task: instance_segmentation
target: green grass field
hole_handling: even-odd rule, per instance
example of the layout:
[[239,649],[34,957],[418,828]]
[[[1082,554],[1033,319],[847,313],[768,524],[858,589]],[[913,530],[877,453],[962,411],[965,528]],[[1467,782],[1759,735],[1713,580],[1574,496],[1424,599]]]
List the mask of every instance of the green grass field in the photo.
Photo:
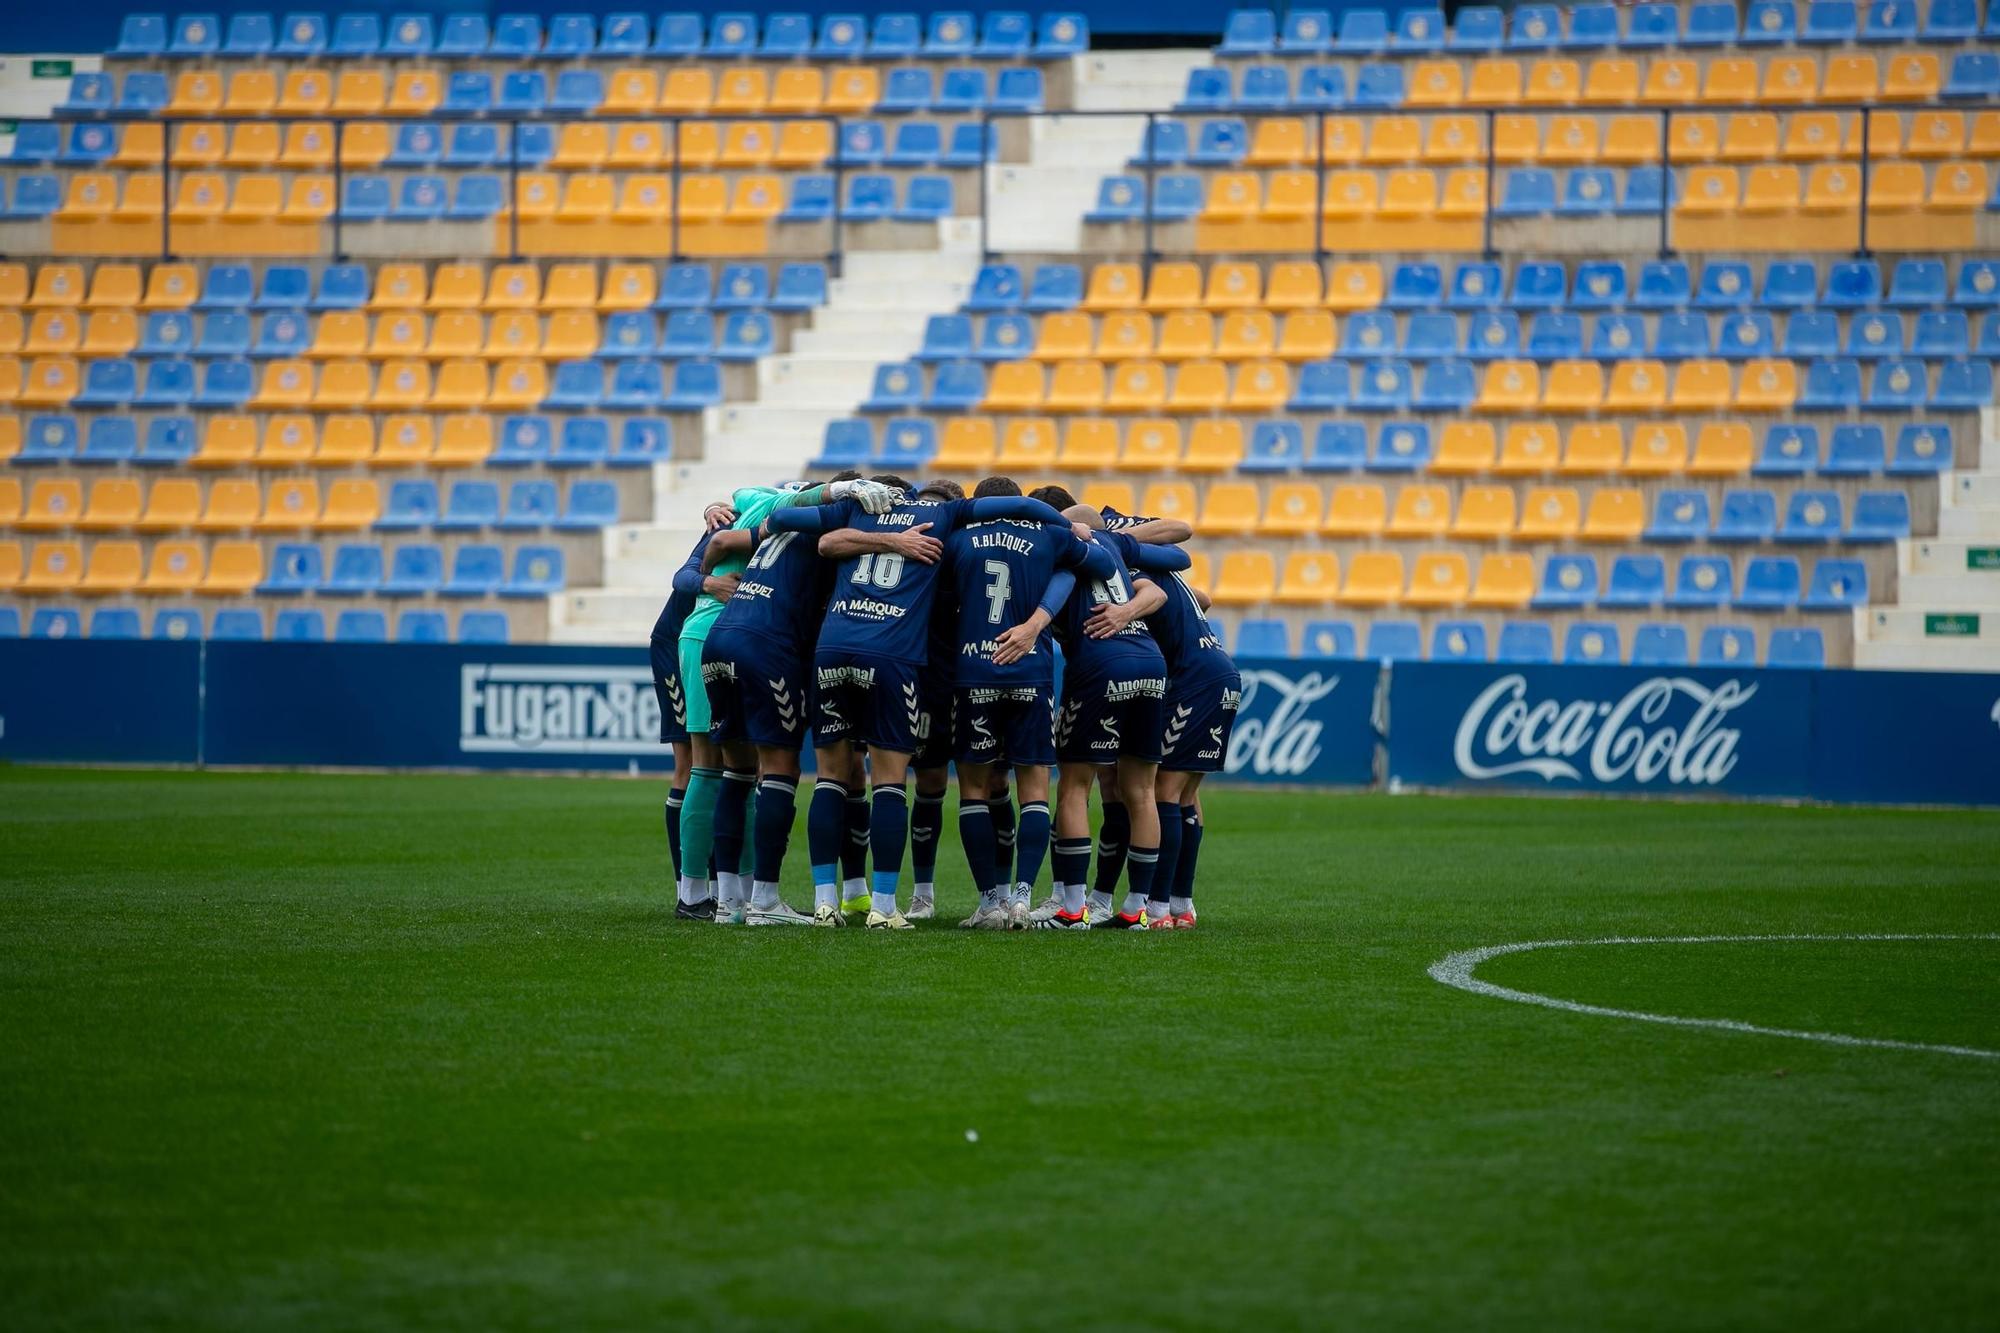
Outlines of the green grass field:
[[[1185,935],[739,930],[671,922],[658,782],[409,776],[205,775],[0,769],[0,1327],[908,1328],[1993,1328],[2000,1297],[2000,1061],[1657,1026],[1508,1003],[1439,986],[1425,969],[1449,951],[1509,941],[1618,935],[2000,931],[2000,815],[1699,805],[1216,792],[1210,800],[1200,930]],[[2000,1050],[2000,943],[1974,941],[1626,947],[1496,958],[1479,975],[1506,986],[1616,1007]],[[956,841],[946,832],[944,906],[954,920],[971,906]],[[789,869],[794,903],[807,902],[802,828]]]

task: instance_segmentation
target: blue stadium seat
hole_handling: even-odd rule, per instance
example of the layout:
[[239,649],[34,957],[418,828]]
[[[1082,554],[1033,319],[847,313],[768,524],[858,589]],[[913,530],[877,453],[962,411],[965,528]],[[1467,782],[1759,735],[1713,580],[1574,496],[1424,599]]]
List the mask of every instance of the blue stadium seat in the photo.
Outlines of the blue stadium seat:
[[604,100],[604,84],[602,75],[595,70],[585,69],[571,69],[558,72],[548,106],[553,113],[587,114],[595,112]]
[[1664,312],[1658,317],[1653,352],[1656,357],[1668,361],[1710,357],[1713,351],[1707,317],[1699,312]]
[[934,82],[929,70],[915,68],[905,68],[891,71],[886,80],[875,109],[880,113],[911,113],[930,109],[934,96]]
[[1019,59],[1028,55],[1034,40],[1033,20],[1027,13],[1012,11],[988,11],[983,18],[975,54],[982,59]]
[[1285,658],[1291,656],[1288,629],[1284,621],[1275,619],[1248,619],[1241,624],[1233,652],[1240,657]]
[[211,312],[204,319],[193,353],[197,358],[231,358],[247,355],[250,347],[250,320],[248,315],[237,311]]
[[1545,312],[1533,316],[1528,327],[1527,342],[1527,356],[1532,359],[1546,361],[1581,358],[1584,348],[1583,325],[1578,314]]
[[373,527],[385,531],[409,531],[429,526],[437,521],[440,511],[439,492],[435,481],[426,480],[397,480],[390,483],[382,512]]
[[1361,359],[1392,357],[1397,349],[1398,336],[1396,317],[1386,312],[1362,311],[1349,316],[1342,332],[1339,350],[1343,356]]
[[1228,16],[1222,41],[1216,49],[1220,55],[1245,55],[1266,54],[1275,50],[1277,42],[1277,18],[1269,9],[1234,10]]
[[1249,443],[1240,470],[1246,473],[1273,473],[1289,471],[1300,466],[1304,460],[1304,439],[1302,426],[1296,421],[1261,419],[1253,422]]
[[323,642],[326,638],[326,626],[323,612],[317,609],[287,608],[278,611],[273,624],[272,641],[301,642]]
[[710,24],[706,53],[712,56],[746,57],[754,54],[756,39],[756,26],[754,14],[740,12],[715,13]]
[[705,264],[682,263],[669,266],[654,305],[655,309],[667,310],[700,308],[707,307],[713,299],[713,271]]
[[127,607],[100,607],[92,613],[88,635],[94,639],[138,640],[141,636],[141,621],[138,609]]
[[1994,394],[1992,362],[1983,360],[1950,360],[1941,366],[1937,385],[1929,400],[1931,407],[1950,410],[1974,411],[1992,405]]
[[538,530],[550,524],[558,514],[558,497],[555,485],[552,481],[531,479],[512,482],[507,494],[505,506],[496,525],[500,529],[514,531],[529,531]]
[[1834,427],[1827,456],[1817,469],[1821,475],[1831,477],[1866,477],[1878,475],[1884,470],[1886,449],[1883,428],[1875,423],[1843,423]]
[[427,14],[397,14],[390,21],[384,34],[381,49],[382,55],[395,59],[406,59],[430,55],[435,48],[435,35],[431,19]]
[[79,431],[76,419],[69,414],[45,414],[30,417],[22,434],[19,451],[13,461],[17,464],[55,463],[69,461],[76,456]]
[[877,462],[892,469],[899,467],[921,468],[927,466],[937,452],[936,424],[931,420],[906,418],[885,424]]
[[1420,660],[1422,656],[1421,628],[1414,622],[1377,620],[1369,626],[1364,654],[1366,658],[1387,662]]
[[464,644],[503,645],[509,642],[510,635],[508,618],[505,612],[491,611],[467,611],[460,617],[458,642]]
[[159,56],[165,54],[167,45],[167,28],[164,16],[155,14],[126,14],[122,21],[118,41],[108,54],[124,57],[138,57]]
[[119,357],[87,362],[83,382],[72,402],[77,407],[102,407],[130,405],[136,397],[138,373],[136,364],[129,358]]
[[[1782,476],[1803,477],[1817,464],[1820,454],[1818,427],[1811,425],[1787,424],[1773,424],[1766,429],[1758,456],[1752,466],[1752,475],[1760,477]],[[1835,450],[1839,448],[1837,432],[1845,427],[1837,427]]]
[[968,57],[973,53],[977,27],[972,14],[963,12],[934,12],[930,18],[925,37],[924,50],[927,57]]
[[1332,49],[1341,55],[1377,55],[1386,51],[1389,41],[1388,15],[1383,10],[1368,8],[1358,8],[1341,11],[1338,29]]
[[[1805,19],[1800,35],[1800,41],[1805,44],[1832,45],[1850,44],[1858,38],[1858,16],[1854,0],[1811,0],[1807,7]],[[1914,25],[1914,10],[1910,19]]]
[[1509,171],[1504,178],[1502,192],[1497,211],[1499,217],[1532,217],[1552,214],[1556,211],[1557,193],[1554,172],[1540,168],[1518,168]]
[[398,616],[394,641],[400,644],[441,644],[448,641],[448,621],[444,612],[431,610],[405,610]]
[[60,127],[52,122],[26,122],[18,125],[13,146],[6,160],[11,163],[46,164],[54,162],[61,154]]
[[[1938,43],[1949,43],[1969,41],[1978,35],[1979,18],[1976,0],[1932,0],[1923,29],[1924,41]],[[1877,0],[1878,6],[1904,8],[1900,0]]]
[[861,406],[861,410],[869,412],[894,412],[917,409],[925,378],[916,362],[887,363],[877,367],[869,397]]
[[1902,259],[1897,262],[1891,277],[1888,304],[1899,307],[1942,307],[1947,302],[1947,277],[1944,263],[1938,260],[1918,259]]
[[1821,631],[1812,627],[1774,628],[1768,638],[1766,665],[1772,668],[1816,669],[1825,666],[1825,649]]
[[660,350],[658,327],[651,313],[643,311],[623,311],[607,315],[603,321],[597,355],[600,359],[614,359],[624,357],[649,357],[658,355]]
[[502,553],[498,545],[463,545],[454,552],[451,575],[440,591],[441,595],[453,597],[484,597],[497,592],[503,580],[504,564]]
[[1418,6],[1402,9],[1394,15],[1395,25],[1392,45],[1398,52],[1434,52],[1443,50],[1447,31],[1447,26],[1442,10]]
[[772,310],[787,312],[805,312],[826,304],[828,289],[828,276],[826,264],[820,261],[785,262],[780,268],[768,304]]
[[613,467],[643,467],[670,460],[672,454],[672,438],[670,422],[656,418],[627,418],[620,425],[608,462]]
[[979,341],[974,355],[985,361],[1017,360],[1027,356],[1035,341],[1035,326],[1030,316],[1015,314],[994,314],[985,318],[979,332]]
[[867,28],[862,16],[850,12],[823,15],[813,50],[815,57],[855,61],[862,59],[867,47]]
[[1448,49],[1457,52],[1491,52],[1501,48],[1504,38],[1504,25],[1501,12],[1497,7],[1483,6],[1463,6],[1458,12],[1448,38]]
[[141,465],[170,466],[182,464],[193,457],[198,444],[193,418],[183,416],[157,416],[148,421],[143,446],[133,461]]
[[1311,620],[1306,623],[1301,631],[1298,655],[1304,658],[1352,658],[1356,656],[1356,636],[1352,623],[1344,620]]
[[1350,401],[1350,407],[1359,411],[1390,412],[1408,410],[1412,399],[1414,373],[1408,362],[1400,360],[1385,360],[1365,367]]
[[936,122],[912,122],[898,124],[891,147],[880,159],[884,165],[903,168],[928,167],[936,163],[942,151],[943,141],[940,127]]
[[1517,359],[1522,351],[1522,333],[1519,316],[1512,311],[1500,310],[1484,310],[1473,314],[1467,323],[1463,354],[1474,360]]
[[1586,217],[1604,215],[1616,211],[1617,198],[1616,181],[1613,171],[1603,168],[1576,168],[1568,172],[1563,185],[1563,193],[1555,211],[1563,217]]
[[1894,411],[1917,410],[1924,406],[1928,389],[1929,374],[1926,365],[1919,361],[1893,359],[1879,362],[1873,368],[1865,406],[1872,411]]
[[1383,304],[1390,309],[1419,310],[1435,309],[1440,303],[1444,295],[1442,267],[1435,263],[1400,263],[1392,272]]
[[1421,471],[1428,467],[1433,451],[1433,442],[1430,425],[1424,422],[1408,420],[1390,420],[1382,423],[1377,432],[1374,450],[1368,461],[1368,471],[1397,474]]
[[388,167],[411,168],[434,166],[440,159],[443,148],[443,135],[437,123],[419,121],[401,124],[396,129],[390,152],[383,164]]
[[1850,543],[1872,543],[1893,541],[1911,535],[1911,522],[1908,495],[1900,491],[1880,492],[1864,491],[1857,494],[1849,525],[1843,538]]
[[[255,369],[248,360],[231,357],[209,360],[201,363],[201,379],[199,389],[190,398],[142,397],[141,405],[156,406],[190,402],[197,407],[208,409],[225,409],[238,408],[248,403],[254,394]],[[148,394],[152,394],[153,386],[149,379]],[[211,322],[224,317],[213,316]]]
[[1564,664],[1619,664],[1622,660],[1622,648],[1618,626],[1607,622],[1576,622],[1569,626],[1564,639],[1563,660]]
[[478,531],[498,523],[500,511],[499,488],[495,482],[462,480],[453,482],[443,510],[432,522],[437,531]]
[[1531,603],[1536,609],[1578,608],[1590,606],[1596,602],[1600,585],[1598,566],[1594,556],[1558,554],[1546,557],[1542,564],[1540,581]]
[[[1918,8],[1905,0],[1872,0],[1866,6],[1859,38],[1863,43],[1880,44],[1895,44],[1916,41],[1918,33]],[[1933,23],[1937,18],[1940,5],[1932,4]],[[1947,27],[1952,22],[1952,16],[1947,12],[1945,16]]]
[[1781,542],[1804,543],[1835,541],[1840,538],[1843,518],[1843,509],[1839,495],[1834,491],[1796,490],[1789,495],[1784,516],[1775,537]]
[[736,310],[725,317],[716,356],[723,361],[742,361],[755,360],[771,353],[775,346],[775,332],[771,321],[763,310]]
[[1674,584],[1666,605],[1678,609],[1710,608],[1726,606],[1731,598],[1733,585],[1733,569],[1729,558],[1720,556],[1686,556],[1681,559],[1676,570]]
[[390,220],[402,222],[426,222],[439,220],[443,216],[447,201],[447,192],[443,180],[436,176],[409,176],[401,181],[394,204],[389,214]]
[[1738,261],[1715,261],[1704,267],[1695,300],[1697,306],[1704,309],[1737,309],[1751,305],[1755,297],[1755,288],[1748,264]]
[[1739,40],[1743,46],[1785,46],[1794,44],[1799,37],[1796,7],[1793,0],[1752,0],[1745,17]]
[[707,310],[694,309],[670,311],[657,346],[659,354],[668,357],[688,357],[708,355],[714,349],[714,328],[712,316]]
[[166,77],[163,73],[148,71],[134,71],[125,75],[120,85],[117,109],[122,112],[137,113],[157,112],[165,108],[169,100],[169,92]]
[[217,610],[210,628],[209,638],[213,641],[262,641],[265,636],[265,624],[263,614],[258,610],[242,608],[227,608]]
[[849,177],[847,196],[841,210],[843,217],[856,222],[889,220],[895,208],[895,182],[890,176],[879,174],[857,174]]
[[1324,9],[1292,9],[1287,11],[1280,29],[1278,49],[1288,54],[1326,54],[1332,49],[1333,27],[1330,13]]
[[1666,597],[1666,577],[1664,560],[1658,555],[1621,555],[1613,560],[1600,604],[1606,607],[1649,609],[1661,605]]
[[1861,403],[1860,367],[1856,362],[1848,360],[1819,359],[1808,366],[1796,405],[1802,411],[1843,411],[1858,408]]
[[1477,379],[1471,362],[1455,359],[1433,361],[1426,365],[1413,404],[1416,410],[1424,412],[1465,412],[1480,394]]
[[863,467],[874,452],[872,425],[862,418],[839,418],[829,422],[825,428],[820,452],[810,466],[814,471],[834,471]]
[[1491,262],[1460,263],[1454,271],[1447,307],[1456,310],[1478,310],[1495,308],[1503,302],[1505,287],[1499,264]]
[[[520,115],[537,115],[542,113],[548,104],[548,85],[546,73],[540,70],[514,70],[502,74],[495,110],[501,114]],[[513,132],[525,146],[526,140],[525,127],[518,127]],[[524,148],[520,155],[524,161],[530,159]]]
[[556,468],[601,466],[609,459],[611,434],[609,424],[600,417],[570,417],[563,420],[557,442],[548,464]]
[[387,642],[388,630],[386,616],[382,611],[349,609],[340,612],[335,621],[333,642],[380,644]]
[[1203,124],[1187,158],[1191,164],[1203,166],[1232,166],[1241,161],[1248,147],[1248,134],[1243,121],[1234,117],[1208,120]]
[[[1824,558],[1815,562],[1811,579],[1799,604],[1804,610],[1839,610],[1866,605],[1869,599],[1867,566],[1862,560],[1843,558]],[[1794,569],[1792,591],[1796,595],[1796,571]]]
[[811,17],[805,14],[787,13],[773,13],[766,17],[764,31],[758,54],[764,58],[785,60],[802,58],[811,52],[813,38]]
[[1801,309],[1788,315],[1781,354],[1789,359],[1800,360],[1836,357],[1839,350],[1839,318],[1834,312],[1815,309]]
[[65,99],[55,109],[57,115],[86,115],[97,114],[111,110],[115,99],[115,85],[110,75],[99,72],[73,74]]
[[134,355],[141,357],[171,356],[186,353],[193,344],[193,319],[184,311],[156,311],[146,315]]
[[985,70],[977,68],[956,68],[943,71],[931,109],[943,113],[961,113],[983,109],[987,103],[987,87]]
[[1849,357],[1868,359],[1900,356],[1904,346],[1904,336],[1901,316],[1892,312],[1866,311],[1855,315],[1850,322],[1843,354]]
[[1561,264],[1531,261],[1517,266],[1508,303],[1519,311],[1557,309],[1563,305],[1567,288],[1567,277]]
[[[1432,360],[1455,357],[1458,350],[1457,319],[1449,313],[1432,311],[1411,313],[1406,318],[1403,351],[1414,359]],[[1433,387],[1427,377],[1424,393],[1428,394]]]
[[1236,107],[1246,110],[1276,110],[1287,106],[1291,100],[1290,82],[1286,70],[1280,66],[1256,65],[1244,69],[1235,102]]
[[915,175],[906,182],[903,202],[895,213],[896,220],[903,222],[924,222],[940,220],[951,216],[955,209],[953,186],[950,177],[939,175]]
[[1512,11],[1506,48],[1510,50],[1525,51],[1544,51],[1553,49],[1564,38],[1561,12],[1553,6],[1539,5],[1517,5]]
[[1351,421],[1323,421],[1316,427],[1310,452],[1303,467],[1309,472],[1354,472],[1365,466],[1367,459],[1367,433],[1364,424]]
[[848,121],[841,129],[837,152],[838,161],[845,167],[872,167],[882,165],[888,146],[888,133],[883,123],[875,120]]
[[1578,5],[1570,11],[1570,25],[1568,33],[1562,44],[1567,50],[1607,50],[1621,45],[1620,23],[1618,6],[1608,3],[1590,3]]
[[39,639],[83,638],[83,625],[81,612],[75,608],[57,607],[42,607],[34,610],[30,623],[29,633],[31,637]]
[[1370,63],[1361,66],[1355,79],[1352,102],[1355,108],[1365,110],[1386,110],[1401,107],[1405,98],[1405,83],[1403,65],[1393,63]]
[[437,37],[435,52],[439,57],[468,57],[485,55],[491,44],[491,34],[485,14],[446,14]]
[[137,461],[138,437],[136,422],[128,416],[95,416],[90,419],[84,444],[76,459],[79,464],[113,465]]
[[359,58],[377,56],[382,50],[382,32],[380,13],[343,13],[337,18],[328,52],[332,56],[343,58]]
[[376,592],[380,587],[384,572],[383,552],[380,545],[350,544],[339,545],[335,550],[328,576],[320,591],[322,595],[359,595]]
[[1755,632],[1747,627],[1714,625],[1704,628],[1701,634],[1696,661],[1696,666],[1725,668],[1756,665],[1756,645]]
[[512,576],[497,590],[502,597],[541,597],[561,590],[565,581],[563,551],[558,547],[529,545],[516,550]]
[[1351,372],[1348,362],[1340,360],[1321,360],[1306,363],[1300,367],[1289,405],[1293,411],[1333,411],[1346,407],[1351,400]]
[[922,30],[917,15],[900,13],[883,13],[876,15],[870,37],[868,53],[874,59],[894,59],[914,57],[921,48]]
[[1890,476],[1916,476],[1936,473],[1952,466],[1953,449],[1949,430],[1940,423],[1914,422],[1900,426],[1897,434],[1894,451],[1885,470]]
[[303,267],[290,265],[273,265],[264,271],[262,283],[255,305],[261,310],[301,310],[309,304],[311,297],[311,279],[309,271]]
[[1299,69],[1293,105],[1301,110],[1332,110],[1346,107],[1350,102],[1345,71],[1338,66],[1310,65]]
[[999,130],[997,125],[985,127],[990,133],[977,124],[963,122],[953,126],[944,150],[938,159],[938,166],[950,169],[975,169],[998,157]]
[[1081,303],[1083,295],[1083,280],[1080,266],[1069,263],[1043,263],[1036,269],[1021,308],[1036,313],[1073,310]]
[[1487,660],[1487,643],[1485,626],[1478,621],[1446,620],[1435,624],[1432,631],[1429,659],[1433,661],[1462,661],[1483,662]]
[[1753,557],[1745,563],[1742,585],[1734,603],[1740,610],[1777,610],[1790,609],[1798,604],[1801,593],[1801,571],[1796,558],[1785,557]]
[[1863,309],[1879,306],[1883,298],[1883,281],[1880,266],[1873,260],[1837,261],[1829,266],[1823,304],[1830,309]]
[[1762,490],[1731,489],[1724,492],[1711,539],[1718,542],[1761,542],[1771,540],[1776,530],[1777,518],[1775,497],[1771,492]]
[[1502,624],[1497,642],[1495,661],[1502,664],[1515,665],[1531,665],[1552,663],[1555,657],[1553,633],[1550,626],[1543,622],[1523,622],[1509,621]]
[[1633,303],[1638,309],[1665,310],[1682,309],[1692,304],[1692,280],[1686,262],[1678,260],[1648,261],[1641,266]]
[[287,311],[263,315],[250,354],[256,357],[302,357],[309,351],[312,335],[312,323],[303,315]]
[[486,461],[488,466],[520,466],[546,463],[553,446],[553,431],[548,417],[537,415],[512,415],[502,420],[493,452]]
[[1956,359],[1965,357],[1970,350],[1971,332],[1966,312],[1959,310],[1926,310],[1918,315],[1911,338],[1910,351],[1913,356],[1928,360]]
[[339,213],[345,220],[359,222],[384,220],[388,217],[391,199],[390,181],[386,176],[372,175],[351,175],[345,178]]
[[973,321],[966,315],[931,315],[926,321],[922,344],[915,358],[920,361],[934,361],[972,357],[974,349]]
[[964,359],[942,362],[936,366],[930,388],[923,401],[926,410],[941,412],[967,411],[977,407],[986,397],[986,376],[984,366],[976,360]]
[[609,389],[604,399],[605,407],[621,410],[654,410],[695,411],[720,404],[723,398],[721,366],[706,358],[675,362],[671,390],[667,386],[662,363],[648,360],[629,360],[617,362],[613,367]]
[[592,359],[557,363],[550,379],[546,404],[553,407],[582,410],[594,409],[602,405],[604,394],[604,372],[601,363]]
[[216,16],[212,14],[181,15],[176,21],[172,36],[166,49],[166,55],[180,57],[216,55],[221,48],[222,28]]
[[1678,624],[1645,623],[1639,626],[1634,633],[1630,665],[1645,667],[1686,667],[1689,663],[1689,648],[1686,629]]
[[648,24],[645,15],[631,12],[609,13],[604,17],[597,41],[596,53],[600,56],[638,57],[647,53],[649,40]]
[[1056,58],[1080,54],[1089,48],[1090,37],[1086,15],[1081,12],[1046,12],[1041,15],[1037,28],[1034,53],[1037,58]]
[[274,548],[268,563],[264,581],[257,589],[264,596],[316,592],[326,580],[323,553],[315,543],[281,543]]
[[[150,637],[157,640],[199,640],[203,634],[203,620],[201,612],[195,608],[175,607],[163,607],[154,612]],[[0,631],[0,636],[4,636],[4,631]]]
[[1733,360],[1770,357],[1775,354],[1776,338],[1773,324],[1769,313],[1758,311],[1736,311],[1723,317],[1717,327],[1716,356]]
[[1963,52],[1953,55],[1942,92],[1946,98],[1991,99],[2000,95],[2000,56],[1984,52]]

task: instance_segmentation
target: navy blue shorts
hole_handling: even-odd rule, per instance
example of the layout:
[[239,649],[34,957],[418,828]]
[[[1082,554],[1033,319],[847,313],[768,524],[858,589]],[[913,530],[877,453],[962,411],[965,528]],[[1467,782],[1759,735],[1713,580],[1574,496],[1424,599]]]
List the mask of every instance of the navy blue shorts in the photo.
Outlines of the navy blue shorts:
[[953,756],[953,695],[950,689],[923,687],[922,692],[922,709],[918,733],[918,747],[914,754],[911,766],[916,769],[933,769],[948,766]]
[[1161,766],[1168,771],[1202,773],[1222,771],[1227,756],[1228,742],[1241,700],[1241,676],[1234,672],[1190,682],[1173,680],[1165,702],[1165,727]]
[[1150,763],[1160,761],[1166,680],[1163,674],[1115,675],[1092,681],[1065,681],[1066,696],[1055,722],[1055,746],[1059,761],[1109,764],[1124,756]]
[[660,742],[669,745],[684,743],[689,739],[686,723],[685,696],[677,655],[677,637],[663,639],[656,634],[650,641],[650,653],[653,681],[660,712]]
[[919,678],[921,666],[841,649],[818,651],[814,661],[813,701],[814,741],[819,747],[846,741],[915,756],[925,725],[925,710]]
[[761,636],[719,626],[711,631],[703,650],[702,675],[710,710],[711,734],[720,743],[740,742],[798,750],[804,745],[810,695],[803,664],[781,646]]
[[1054,713],[1051,693],[1047,687],[1027,686],[1023,687],[960,687],[956,692],[953,711],[954,757],[961,762],[1048,766],[1055,762]]

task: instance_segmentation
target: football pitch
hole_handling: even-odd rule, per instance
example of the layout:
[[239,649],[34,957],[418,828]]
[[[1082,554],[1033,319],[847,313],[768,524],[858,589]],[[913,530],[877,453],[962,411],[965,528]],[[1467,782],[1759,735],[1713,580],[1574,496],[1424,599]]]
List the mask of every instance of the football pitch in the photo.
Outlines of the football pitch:
[[[657,782],[480,777],[0,771],[0,1327],[900,1328],[1992,1328],[2000,1294],[2000,1060],[1921,1047],[2000,1052],[1999,942],[2000,882],[2000,814],[1208,791],[1199,930],[1189,933],[968,933],[951,928],[972,898],[948,815],[938,921],[911,935],[673,923]],[[1497,955],[1476,979],[1577,1004],[1909,1044],[1858,1046],[1560,1010],[1442,986],[1427,970],[1452,952],[1525,941],[1647,936],[1959,936],[1597,945]],[[787,869],[790,901],[809,904],[801,822]]]

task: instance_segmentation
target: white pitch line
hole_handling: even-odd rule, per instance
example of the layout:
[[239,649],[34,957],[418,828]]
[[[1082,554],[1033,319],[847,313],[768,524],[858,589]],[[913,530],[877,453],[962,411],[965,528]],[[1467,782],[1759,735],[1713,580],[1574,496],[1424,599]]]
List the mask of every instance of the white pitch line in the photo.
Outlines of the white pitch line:
[[1812,1041],[1839,1046],[1929,1052],[2000,1061],[2000,1052],[1968,1047],[1775,1028],[1726,1019],[1691,1018],[1600,1006],[1512,989],[1476,978],[1474,970],[1492,958],[1537,950],[1607,945],[1821,942],[2000,941],[2000,934],[1772,934],[1665,937],[1614,937],[1594,939],[1528,941],[1454,952],[1429,966],[1429,975],[1440,983],[1475,994],[1569,1012],[1619,1018],[1678,1027],[1710,1029]]

